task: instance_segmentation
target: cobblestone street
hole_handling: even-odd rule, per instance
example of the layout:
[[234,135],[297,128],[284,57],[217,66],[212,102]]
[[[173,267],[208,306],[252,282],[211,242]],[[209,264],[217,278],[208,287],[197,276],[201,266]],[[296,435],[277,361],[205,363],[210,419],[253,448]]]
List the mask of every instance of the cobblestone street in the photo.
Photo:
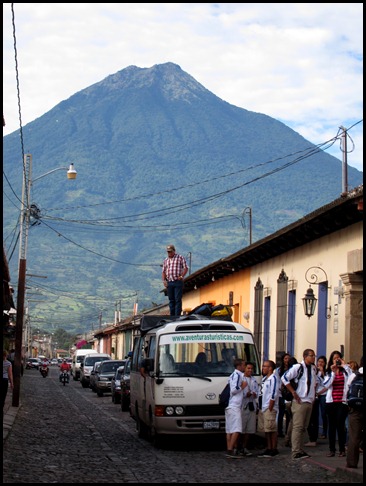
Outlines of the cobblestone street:
[[309,452],[313,458],[296,462],[292,461],[289,448],[284,447],[280,438],[279,456],[272,458],[258,458],[256,449],[253,456],[236,460],[224,457],[225,443],[221,440],[191,438],[169,438],[163,448],[157,450],[148,442],[137,437],[134,422],[127,412],[122,412],[120,406],[112,403],[110,394],[100,398],[89,389],[82,388],[79,381],[72,381],[64,387],[58,381],[58,368],[54,367],[47,378],[43,378],[37,370],[26,370],[21,380],[21,405],[17,411],[15,419],[4,441],[3,462],[3,483],[244,483],[336,483],[363,482],[363,469],[355,473],[345,469],[343,459],[335,457],[328,467],[323,459],[327,450],[326,441]]

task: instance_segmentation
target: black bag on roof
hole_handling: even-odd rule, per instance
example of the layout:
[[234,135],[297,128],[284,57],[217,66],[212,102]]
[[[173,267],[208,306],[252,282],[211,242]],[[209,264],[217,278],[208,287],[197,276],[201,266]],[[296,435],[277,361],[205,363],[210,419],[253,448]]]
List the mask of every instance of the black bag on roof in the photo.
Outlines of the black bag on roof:
[[204,303],[196,307],[188,313],[188,315],[197,314],[204,316],[211,316],[213,306],[209,303]]

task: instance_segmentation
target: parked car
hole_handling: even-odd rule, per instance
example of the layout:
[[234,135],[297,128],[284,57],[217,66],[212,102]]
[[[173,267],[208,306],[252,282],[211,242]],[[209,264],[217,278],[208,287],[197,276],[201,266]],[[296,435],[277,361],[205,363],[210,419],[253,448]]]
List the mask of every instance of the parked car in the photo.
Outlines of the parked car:
[[102,361],[97,361],[99,362],[94,363],[92,370],[90,373],[89,386],[92,390],[92,391],[96,393],[96,383],[97,377],[99,370],[100,364],[101,366]]
[[31,369],[33,368],[38,370],[40,366],[41,362],[39,358],[27,358],[26,363],[26,369]]
[[124,368],[123,374],[121,378],[121,410],[124,411],[128,411],[130,407],[130,375],[131,363],[131,359],[129,358],[126,362]]
[[111,381],[118,367],[123,366],[126,360],[106,360],[101,363],[96,378],[95,384],[96,392],[99,397],[103,396],[104,393],[111,393]]
[[83,388],[88,388],[90,384],[90,374],[92,370],[95,363],[101,361],[108,360],[112,359],[110,355],[106,353],[97,353],[93,352],[95,353],[85,355],[83,360],[80,364],[80,382]]
[[111,381],[111,385],[112,401],[113,403],[117,404],[121,403],[121,377],[123,374],[124,370],[124,366],[119,366],[116,371]]

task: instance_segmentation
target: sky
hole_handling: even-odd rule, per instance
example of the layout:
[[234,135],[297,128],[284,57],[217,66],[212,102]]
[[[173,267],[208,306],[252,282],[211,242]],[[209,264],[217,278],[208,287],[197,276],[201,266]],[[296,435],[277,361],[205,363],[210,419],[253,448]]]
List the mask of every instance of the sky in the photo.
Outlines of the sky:
[[[363,171],[363,3],[261,3],[257,4],[245,3],[85,3],[3,3],[3,114],[5,119],[4,136],[19,129],[18,85],[23,127],[76,93],[131,65],[144,68],[168,62],[177,64],[207,89],[225,101],[247,110],[268,115],[284,123],[314,144],[321,144],[339,135],[341,126],[349,129],[346,160],[349,165]],[[343,161],[340,139],[327,152]]]

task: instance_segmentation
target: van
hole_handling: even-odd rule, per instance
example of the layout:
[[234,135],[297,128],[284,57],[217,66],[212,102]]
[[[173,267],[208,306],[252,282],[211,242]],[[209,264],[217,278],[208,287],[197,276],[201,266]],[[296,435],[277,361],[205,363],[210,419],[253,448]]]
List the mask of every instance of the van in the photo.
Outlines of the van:
[[71,372],[74,381],[77,381],[80,377],[80,366],[81,362],[83,362],[84,357],[86,354],[90,354],[97,353],[97,351],[92,349],[77,349],[74,353],[73,358],[72,356]]
[[149,437],[156,446],[162,437],[172,434],[225,434],[225,409],[219,403],[219,396],[234,369],[233,358],[241,358],[254,364],[254,377],[261,382],[261,370],[258,353],[251,331],[238,323],[217,318],[198,316],[185,316],[177,318],[165,316],[142,316],[140,327],[140,336],[135,338],[131,365],[130,382],[130,414],[135,419],[137,432],[140,437]]
[[111,356],[106,353],[97,353],[89,353],[84,356],[83,362],[80,363],[80,381],[83,388],[88,388],[90,384],[90,374],[93,368],[94,364],[99,361],[110,360]]
[[124,366],[126,360],[125,359],[121,360],[107,360],[100,363],[96,377],[95,386],[96,392],[98,397],[102,397],[104,393],[111,393],[111,382],[114,375],[116,371],[120,366]]

